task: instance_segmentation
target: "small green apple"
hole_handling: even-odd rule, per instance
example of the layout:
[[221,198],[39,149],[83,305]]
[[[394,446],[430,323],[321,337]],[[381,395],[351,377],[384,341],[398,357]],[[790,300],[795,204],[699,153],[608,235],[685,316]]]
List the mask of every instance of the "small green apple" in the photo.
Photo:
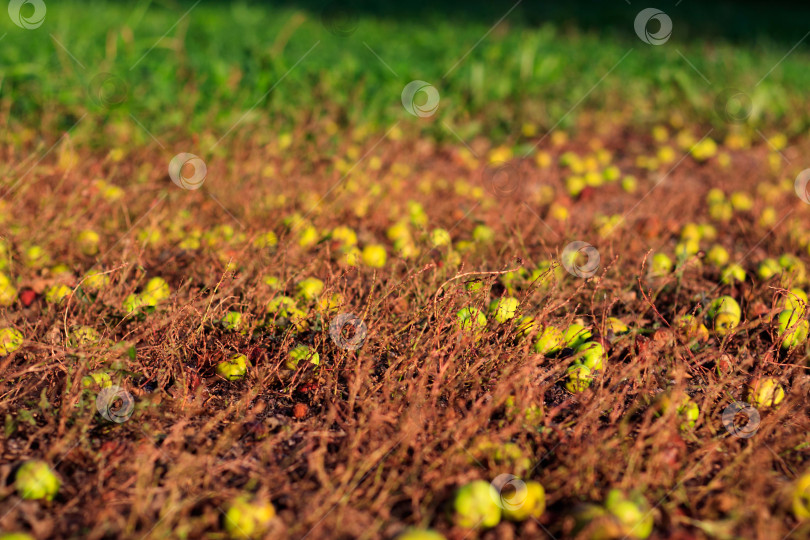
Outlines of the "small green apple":
[[268,231],[258,235],[254,240],[252,244],[254,248],[259,249],[266,249],[275,247],[278,243],[278,238],[274,231]]
[[565,340],[563,332],[559,329],[553,326],[547,326],[538,334],[533,347],[536,353],[545,355],[547,356],[559,352],[565,345]]
[[436,228],[431,231],[430,236],[430,243],[432,247],[436,248],[448,246],[452,244],[452,239],[450,234],[447,230],[440,228]]
[[110,283],[110,276],[99,271],[89,271],[84,277],[82,281],[82,288],[91,292],[98,292],[107,287]]
[[81,231],[77,236],[76,243],[79,249],[84,255],[91,256],[97,255],[99,251],[100,237],[98,233],[89,229]]
[[518,337],[522,338],[529,336],[533,332],[541,326],[536,322],[533,317],[529,316],[522,316],[517,322],[517,326],[516,328]]
[[737,282],[744,282],[747,275],[744,269],[740,265],[736,264],[729,264],[723,271],[721,275],[721,282],[725,284],[731,284]]
[[392,242],[403,240],[406,241],[412,241],[411,229],[407,221],[402,220],[396,223],[387,228],[386,233],[387,238]]
[[483,281],[479,279],[476,279],[465,282],[465,290],[469,292],[477,292],[483,289],[484,285]]
[[314,301],[323,291],[325,286],[323,281],[319,279],[310,277],[303,280],[296,284],[296,296],[306,301]]
[[694,428],[699,417],[699,408],[697,403],[686,397],[685,401],[677,408],[676,412],[683,420],[679,427],[683,431],[687,431]]
[[789,290],[783,307],[788,310],[798,310],[799,313],[803,314],[805,313],[809,302],[807,294],[801,288],[793,288]]
[[700,250],[699,241],[692,239],[688,239],[678,243],[675,248],[675,255],[679,261],[683,261],[697,254]]
[[286,296],[281,295],[275,297],[269,301],[266,307],[266,312],[269,314],[279,313],[280,312],[292,308],[297,308],[297,302],[293,298]]
[[741,317],[742,312],[740,307],[736,300],[732,296],[725,295],[711,301],[706,312],[710,318],[714,318],[721,313],[729,313],[736,316],[738,321]]
[[22,258],[25,265],[31,268],[38,269],[48,266],[51,262],[51,257],[41,246],[35,245],[31,245],[24,249],[22,254]]
[[322,297],[318,302],[317,307],[318,311],[325,313],[332,313],[337,311],[345,304],[345,300],[342,294],[338,293],[334,293],[330,295]]
[[112,386],[112,379],[109,373],[101,370],[97,370],[88,374],[81,379],[82,386],[89,389],[95,386],[102,388],[106,388]]
[[784,270],[787,275],[786,278],[794,284],[799,285],[803,284],[806,280],[807,272],[805,264],[797,257],[792,254],[783,254],[778,260],[779,265]]
[[735,211],[748,211],[752,209],[754,205],[754,201],[752,197],[747,193],[740,191],[736,191],[731,194],[729,198],[729,202],[730,202]]
[[223,317],[220,321],[220,323],[225,330],[236,332],[243,330],[243,317],[241,313],[236,311],[228,311]]
[[585,342],[578,347],[575,355],[576,361],[584,365],[592,372],[604,369],[603,368],[603,363],[606,356],[606,352],[602,344],[598,342]]
[[502,324],[515,317],[519,304],[518,299],[513,297],[504,297],[490,302],[489,309],[490,313],[498,323]]
[[72,293],[72,289],[68,286],[63,284],[51,286],[45,293],[45,298],[46,302],[53,304],[58,304],[62,302]]
[[778,316],[778,334],[782,340],[781,348],[788,349],[792,349],[804,343],[807,339],[810,328],[810,323],[803,316],[803,311],[787,309],[781,312]]
[[670,275],[673,269],[674,264],[670,257],[663,253],[656,253],[652,258],[649,272],[651,277],[665,277]]
[[89,326],[77,326],[72,328],[68,339],[68,345],[71,347],[79,347],[96,344],[102,339],[97,330]]
[[759,265],[757,271],[757,275],[760,279],[764,281],[769,279],[776,275],[778,275],[782,272],[782,268],[779,264],[777,260],[772,258],[765,258]]
[[614,317],[610,317],[605,320],[606,331],[615,335],[620,335],[629,332],[629,328],[627,324],[619,318]]
[[636,496],[629,498],[619,491],[614,489],[609,492],[605,501],[605,509],[620,523],[624,538],[646,539],[651,535],[654,524],[653,516],[646,503],[640,496]]
[[517,270],[506,272],[499,277],[499,281],[505,288],[508,294],[514,294],[515,290],[521,286],[528,273],[523,267]]
[[564,333],[565,346],[576,349],[592,337],[592,334],[590,330],[581,324],[575,322],[568,327]]
[[461,332],[473,334],[476,338],[480,338],[481,333],[488,323],[486,317],[479,309],[472,307],[465,307],[458,311],[456,315],[457,319],[457,327]]
[[709,205],[709,215],[712,220],[725,223],[730,221],[732,218],[734,213],[733,208],[729,202],[726,201],[715,204]]
[[247,374],[247,356],[238,353],[233,355],[227,360],[225,360],[217,364],[216,370],[219,375],[230,381],[234,381],[241,380]]
[[593,379],[590,368],[580,363],[574,363],[566,370],[567,379],[565,383],[565,388],[570,392],[574,394],[584,392],[590,385]]
[[300,344],[290,350],[287,356],[287,360],[285,362],[285,367],[290,370],[295,370],[301,361],[308,361],[312,364],[318,366],[320,363],[320,358],[318,352],[306,345]]
[[709,338],[709,332],[706,326],[702,323],[700,319],[690,314],[686,314],[679,318],[677,324],[678,329],[686,339],[693,340],[704,341]]
[[621,186],[624,191],[628,193],[635,193],[638,188],[638,182],[635,176],[629,175],[623,178],[621,182]]
[[724,247],[718,244],[714,244],[708,251],[705,258],[706,262],[716,267],[722,267],[728,264],[730,259],[730,255]]
[[133,315],[140,311],[141,308],[145,306],[145,302],[141,295],[135,294],[134,293],[128,295],[124,300],[122,304],[122,308],[125,313],[129,315]]
[[731,334],[735,328],[739,325],[740,319],[736,314],[729,312],[721,312],[716,315],[714,319],[714,323],[713,327],[716,334],[721,337]]
[[562,266],[551,261],[546,260],[539,263],[536,269],[531,272],[527,279],[530,283],[534,284],[541,289],[545,290],[552,286],[555,282],[558,283],[564,280],[565,272]]
[[495,235],[494,230],[487,226],[482,224],[479,224],[474,227],[472,234],[473,241],[484,244],[494,241]]
[[52,500],[58,492],[61,485],[60,481],[50,468],[48,464],[43,461],[33,460],[22,464],[18,470],[15,477],[15,487],[19,495],[24,499],[44,499],[48,501]]

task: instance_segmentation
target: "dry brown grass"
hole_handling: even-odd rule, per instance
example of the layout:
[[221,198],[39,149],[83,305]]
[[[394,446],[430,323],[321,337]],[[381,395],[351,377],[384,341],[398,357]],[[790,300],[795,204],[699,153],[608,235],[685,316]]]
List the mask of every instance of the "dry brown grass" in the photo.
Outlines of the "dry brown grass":
[[[345,223],[358,231],[361,244],[385,242],[391,258],[383,270],[339,266],[328,241],[303,250],[281,220],[295,211],[305,214],[343,175],[311,149],[329,144],[321,139],[285,150],[239,141],[228,158],[207,157],[209,176],[202,191],[183,192],[164,176],[169,156],[150,150],[130,150],[120,163],[81,149],[74,167],[60,166],[55,151],[10,195],[4,234],[16,254],[9,273],[38,293],[58,278],[23,266],[17,257],[27,243],[37,243],[71,268],[70,285],[94,265],[109,270],[112,283],[92,302],[75,296],[57,309],[39,297],[29,308],[18,303],[2,312],[3,322],[23,331],[25,348],[0,361],[0,414],[6,418],[6,433],[0,440],[0,529],[32,531],[36,537],[113,538],[222,537],[222,512],[232,498],[247,491],[272,500],[279,514],[273,536],[296,538],[392,538],[407,525],[429,525],[458,540],[476,535],[453,527],[446,511],[455,489],[466,481],[518,471],[523,464],[498,462],[480,443],[516,443],[531,462],[523,476],[544,484],[550,505],[540,522],[503,523],[479,538],[571,537],[570,509],[582,501],[600,501],[611,487],[640,491],[655,510],[655,538],[798,538],[809,533],[790,513],[790,489],[808,461],[808,379],[804,350],[780,355],[767,322],[752,315],[755,305],[773,306],[776,285],[750,278],[762,257],[802,252],[794,233],[808,223],[805,206],[787,191],[774,203],[780,217],[791,212],[772,232],[756,224],[765,203],[755,195],[757,182],[775,182],[782,176],[768,173],[765,145],[734,153],[730,170],[686,159],[630,213],[618,232],[600,240],[592,224],[596,212],[625,214],[654,186],[641,177],[639,194],[625,194],[615,184],[588,191],[576,202],[563,195],[561,171],[523,163],[520,190],[506,197],[477,199],[453,192],[455,178],[480,187],[480,172],[460,166],[457,151],[404,142],[384,142],[371,154],[381,158],[381,172],[362,162],[347,179],[359,188],[348,193],[345,180],[308,216],[320,231]],[[569,360],[533,354],[530,339],[518,339],[513,325],[491,323],[479,343],[461,337],[454,326],[455,311],[467,305],[485,306],[504,291],[496,275],[484,276],[485,292],[468,294],[461,278],[439,287],[458,273],[502,270],[556,258],[568,240],[586,239],[600,250],[603,267],[589,281],[567,275],[548,289],[524,283],[517,293],[523,313],[562,327],[580,317],[603,335],[606,316],[622,317],[632,330],[612,343],[606,370],[584,394],[570,395],[560,385]],[[650,284],[642,265],[650,249],[672,253],[679,229],[688,221],[708,221],[703,197],[710,186],[747,190],[757,198],[754,209],[718,226],[719,240],[750,273],[746,283],[718,286],[719,271],[704,265]],[[328,337],[328,317],[313,316],[311,329],[303,334],[275,333],[261,328],[265,303],[274,295],[260,277],[278,275],[288,294],[302,277],[317,276],[346,299],[340,311],[360,314],[370,331],[358,352],[340,351]],[[433,226],[448,228],[455,240],[468,239],[476,221],[494,228],[497,241],[464,254],[458,267],[420,241],[422,254],[412,261],[395,258],[384,230],[405,212],[405,200],[421,200]],[[711,340],[691,349],[668,326],[699,307],[702,295],[733,294],[743,306],[745,323],[732,338]],[[730,436],[719,418],[725,406],[743,397],[746,383],[760,374],[776,375],[789,393],[778,409],[763,412],[759,431],[750,440]],[[82,376],[101,367],[115,371],[115,381],[136,396],[135,414],[121,425],[103,421],[79,382]],[[54,502],[20,501],[12,487],[14,466],[30,458],[45,459],[64,482]],[[142,320],[119,317],[122,299],[156,274],[169,280],[174,295]],[[650,404],[662,391],[686,391],[702,411],[695,430],[681,432],[674,414],[656,415]],[[232,225],[245,239],[192,251],[179,250],[173,232],[218,225]],[[134,345],[135,359],[105,347],[69,348],[64,331],[77,324],[94,326],[109,341]],[[541,184],[552,185],[572,213],[567,226],[551,221],[531,193]],[[624,136],[621,141],[606,139],[623,171],[634,172],[634,156],[651,148],[648,138]],[[215,363],[237,350],[250,356],[247,380],[232,383],[215,376]],[[283,355],[298,342],[320,350],[321,366],[284,371]],[[102,233],[102,257],[85,257],[73,245],[74,232],[89,227]],[[226,333],[214,323],[229,309],[244,312],[254,333]],[[98,177],[125,188],[124,200],[104,202],[91,183]],[[252,248],[249,240],[264,230],[276,230],[281,240],[273,251]],[[735,358],[733,372],[719,376],[713,366],[723,351]],[[160,229],[163,239],[151,246],[136,240],[144,228]],[[519,411],[533,405],[543,409],[542,419],[530,423]],[[352,210],[361,197],[369,201],[368,215],[359,218]],[[585,138],[548,151],[587,148]],[[209,190],[244,226],[244,230],[207,194]],[[7,160],[18,161],[23,151],[5,150]],[[394,163],[410,165],[409,172],[390,172]],[[419,192],[420,180],[432,185],[432,193]],[[225,272],[230,258],[240,266],[237,272]],[[377,141],[360,144],[360,156]],[[517,413],[505,406],[513,395]],[[801,145],[786,151],[795,159]],[[288,199],[270,205],[279,193]]]

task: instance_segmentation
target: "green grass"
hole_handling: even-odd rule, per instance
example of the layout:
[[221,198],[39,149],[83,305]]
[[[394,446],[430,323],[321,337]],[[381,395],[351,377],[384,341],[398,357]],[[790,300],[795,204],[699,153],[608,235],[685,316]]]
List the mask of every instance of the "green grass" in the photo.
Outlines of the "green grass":
[[[5,120],[13,133],[21,125],[67,130],[86,112],[89,118],[74,129],[75,136],[98,134],[101,123],[132,124],[130,114],[155,135],[211,132],[217,140],[248,111],[238,128],[275,128],[330,117],[342,124],[369,124],[381,130],[401,120],[440,138],[452,137],[443,124],[450,124],[465,139],[482,133],[494,139],[515,140],[525,122],[543,129],[574,126],[582,111],[614,110],[622,122],[659,121],[678,113],[692,120],[722,128],[724,123],[714,112],[715,97],[726,88],[739,88],[751,96],[755,108],[749,122],[754,127],[776,127],[798,134],[809,125],[803,90],[810,86],[807,46],[801,44],[782,63],[778,62],[802,36],[794,22],[807,8],[780,22],[771,11],[767,17],[744,5],[731,11],[726,3],[701,11],[694,7],[663,7],[672,15],[675,31],[671,42],[657,47],[644,44],[633,32],[633,19],[639,7],[594,7],[574,13],[558,7],[545,10],[520,6],[482,40],[509,5],[464,16],[463,5],[443,13],[417,5],[425,15],[401,16],[395,13],[359,11],[354,33],[341,37],[328,31],[318,10],[244,3],[222,4],[201,3],[181,18],[194,4],[189,2],[166,4],[142,1],[134,5],[70,0],[49,5],[44,25],[34,30],[23,30],[1,16],[0,32],[7,33],[0,49],[0,92]],[[437,86],[442,99],[435,121],[420,121],[404,112],[399,99],[404,85],[417,78]],[[126,87],[126,100],[112,111],[93,102],[92,77],[107,72],[117,75]],[[150,137],[136,126],[135,131],[115,132],[123,138],[147,143]],[[761,84],[757,84],[776,64],[780,63]]]

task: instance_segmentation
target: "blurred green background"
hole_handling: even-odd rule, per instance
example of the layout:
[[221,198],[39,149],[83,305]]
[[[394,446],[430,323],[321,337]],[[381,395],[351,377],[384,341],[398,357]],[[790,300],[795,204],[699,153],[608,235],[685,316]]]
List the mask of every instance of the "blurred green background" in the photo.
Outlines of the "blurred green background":
[[[557,124],[571,128],[582,114],[597,113],[595,118],[640,125],[669,120],[673,115],[726,130],[728,122],[716,112],[717,96],[734,87],[751,97],[752,113],[746,122],[750,129],[778,129],[794,135],[806,130],[810,113],[805,96],[810,80],[808,40],[810,5],[786,2],[662,2],[655,5],[673,19],[673,35],[660,47],[643,43],[634,32],[634,17],[645,5],[623,1],[519,2],[383,2],[329,3],[311,1],[253,2],[132,2],[51,0],[41,27],[21,29],[7,15],[0,16],[0,101],[7,140],[32,137],[24,128],[55,136],[82,120],[71,133],[103,145],[116,135],[135,144],[150,142],[147,129],[159,139],[209,133],[214,137],[246,137],[304,126],[314,129],[326,118],[342,126],[365,125],[375,132],[400,121],[436,138],[453,138],[443,124],[451,126],[462,138],[485,135],[496,140],[517,140],[525,124],[536,126],[539,134]],[[429,121],[405,114],[399,99],[403,87],[414,78],[434,84],[442,96],[438,113]],[[111,129],[131,123],[133,117],[146,129]],[[22,17],[31,17],[34,7],[24,4]]]

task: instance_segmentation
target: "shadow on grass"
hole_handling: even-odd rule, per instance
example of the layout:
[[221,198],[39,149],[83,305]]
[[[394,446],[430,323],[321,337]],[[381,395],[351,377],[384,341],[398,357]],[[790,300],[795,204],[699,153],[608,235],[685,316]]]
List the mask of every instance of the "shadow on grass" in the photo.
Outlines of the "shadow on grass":
[[713,2],[697,2],[693,0],[634,1],[620,0],[571,0],[564,2],[543,2],[533,0],[494,2],[490,0],[411,0],[403,2],[393,2],[389,0],[279,0],[276,5],[302,9],[315,13],[337,14],[346,13],[359,17],[374,17],[431,22],[437,20],[451,20],[461,25],[473,22],[494,24],[512,8],[507,20],[513,25],[539,26],[548,22],[564,28],[615,35],[633,37],[633,20],[640,9],[653,6],[667,13],[673,20],[673,41],[687,41],[697,39],[712,41],[723,40],[738,44],[748,44],[761,39],[793,46],[810,30],[806,22],[810,19],[810,3],[791,1],[764,2],[751,0],[725,0]]

